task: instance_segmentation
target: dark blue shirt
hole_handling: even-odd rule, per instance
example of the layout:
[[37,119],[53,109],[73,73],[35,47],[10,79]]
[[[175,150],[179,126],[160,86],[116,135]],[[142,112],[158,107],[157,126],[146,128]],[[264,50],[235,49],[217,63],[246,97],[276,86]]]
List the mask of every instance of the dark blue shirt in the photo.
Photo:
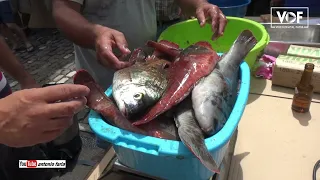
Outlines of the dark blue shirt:
[[320,0],[285,0],[285,7],[309,7],[309,15],[312,16],[320,16]]

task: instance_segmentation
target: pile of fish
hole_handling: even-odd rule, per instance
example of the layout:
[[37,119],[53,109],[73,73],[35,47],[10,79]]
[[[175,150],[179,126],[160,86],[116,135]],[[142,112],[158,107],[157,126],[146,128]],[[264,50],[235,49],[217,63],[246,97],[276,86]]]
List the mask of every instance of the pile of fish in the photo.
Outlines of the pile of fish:
[[228,52],[221,57],[214,51],[208,42],[198,42],[184,49],[179,49],[178,45],[168,41],[164,41],[157,42],[151,41],[147,42],[146,46],[135,50],[125,60],[132,62],[132,66],[117,71],[114,75],[112,90],[112,97],[107,97],[103,89],[99,86],[88,72],[84,70],[79,70],[74,77],[74,84],[83,84],[90,88],[90,93],[87,97],[87,105],[92,109],[101,114],[110,124],[129,131],[145,135],[172,140],[181,140],[204,165],[205,167],[214,172],[219,173],[219,169],[216,163],[208,151],[204,142],[205,137],[211,136],[222,128],[229,116],[232,110],[236,100],[239,80],[239,67],[244,58],[256,44],[257,41],[250,30],[244,30],[238,37]]

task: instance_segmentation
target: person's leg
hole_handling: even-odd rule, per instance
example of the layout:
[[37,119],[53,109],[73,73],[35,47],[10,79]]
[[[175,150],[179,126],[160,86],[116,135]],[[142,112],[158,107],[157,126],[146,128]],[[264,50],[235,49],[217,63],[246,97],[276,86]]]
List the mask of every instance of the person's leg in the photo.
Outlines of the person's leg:
[[10,8],[8,11],[8,5],[10,6],[7,1],[4,1],[0,2],[0,33],[9,40],[11,44],[13,49],[16,49],[18,45],[17,41],[14,36],[12,32],[11,32],[6,24],[6,22],[11,21],[13,21],[9,15],[8,17],[8,13],[12,12],[10,10]]
[[28,40],[21,28],[15,23],[13,12],[9,1],[3,1],[2,3],[1,1],[2,14],[2,18],[3,22],[7,24],[7,25],[10,29],[12,31],[23,41],[27,49],[27,51],[31,51],[33,50],[33,46],[32,45]]
[[12,23],[7,23],[8,27],[16,34],[22,39],[27,49],[27,51],[32,51],[33,49],[33,47],[29,40],[27,38],[25,34],[21,28],[16,25],[18,24]]
[[9,40],[12,46],[13,51],[14,50],[18,48],[18,42],[14,36],[14,35],[10,30],[6,24],[2,23],[0,23],[0,33]]
[[30,19],[30,14],[25,13],[21,13],[22,23],[24,28],[28,28],[28,26]]
[[23,27],[22,21],[19,13],[17,12],[15,12],[14,14],[13,12],[14,20],[18,26]]

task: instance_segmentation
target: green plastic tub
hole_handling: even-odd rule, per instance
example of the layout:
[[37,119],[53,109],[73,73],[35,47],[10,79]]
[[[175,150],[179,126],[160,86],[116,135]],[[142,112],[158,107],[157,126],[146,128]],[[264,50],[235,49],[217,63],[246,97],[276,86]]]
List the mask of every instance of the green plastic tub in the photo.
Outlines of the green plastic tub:
[[227,17],[228,21],[225,31],[223,36],[214,41],[211,40],[212,34],[211,25],[207,24],[205,27],[201,28],[196,19],[187,20],[173,25],[167,28],[160,36],[158,40],[168,40],[178,44],[182,49],[190,45],[199,41],[204,40],[210,42],[215,51],[220,53],[224,53],[228,51],[237,37],[243,30],[247,29],[251,30],[258,41],[257,45],[252,49],[245,59],[250,68],[252,68],[257,58],[269,42],[270,38],[268,33],[263,25],[254,21],[247,19],[243,18],[231,17]]

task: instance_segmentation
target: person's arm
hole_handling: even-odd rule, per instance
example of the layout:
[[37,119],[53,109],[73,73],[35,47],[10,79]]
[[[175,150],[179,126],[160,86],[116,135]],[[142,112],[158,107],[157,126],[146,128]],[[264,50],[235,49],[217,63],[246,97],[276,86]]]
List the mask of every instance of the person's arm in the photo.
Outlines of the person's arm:
[[84,0],[53,0],[53,7],[52,5],[53,16],[57,26],[67,37],[70,40],[76,44],[85,48],[89,48],[94,49],[95,47],[95,41],[99,33],[97,30],[100,26],[100,25],[93,24],[86,20],[80,13],[81,7]]
[[19,61],[8,46],[5,41],[1,36],[0,39],[0,68],[9,75],[20,83],[22,87],[36,87],[36,83],[35,81],[30,74],[26,71],[24,67]]
[[129,66],[132,64],[129,62],[125,62],[121,61],[114,55],[113,50],[116,46],[120,50],[122,57],[130,53],[130,51],[127,47],[128,45],[123,33],[113,29],[96,24],[91,23],[87,20],[80,14],[81,6],[84,0],[53,0],[53,16],[56,22],[57,27],[66,35],[69,40],[82,47],[86,48],[90,48],[96,50],[97,54],[97,58],[100,63],[106,67],[110,67],[114,69],[121,69]]

